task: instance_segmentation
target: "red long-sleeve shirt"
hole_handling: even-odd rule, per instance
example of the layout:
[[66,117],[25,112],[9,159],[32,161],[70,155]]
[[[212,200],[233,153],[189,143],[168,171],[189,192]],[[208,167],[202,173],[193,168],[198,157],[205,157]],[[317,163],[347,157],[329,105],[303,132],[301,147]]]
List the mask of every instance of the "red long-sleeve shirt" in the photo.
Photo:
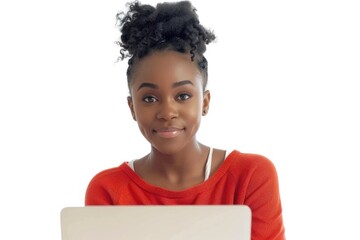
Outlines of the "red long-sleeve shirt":
[[85,201],[85,205],[195,205],[243,204],[249,206],[252,211],[252,240],[281,240],[285,239],[279,190],[277,173],[275,168],[271,161],[261,155],[241,153],[235,150],[229,154],[222,164],[210,178],[202,183],[189,189],[178,191],[173,191],[154,186],[147,183],[138,176],[125,162],[118,167],[109,169],[101,172],[94,177],[89,184],[86,194]]

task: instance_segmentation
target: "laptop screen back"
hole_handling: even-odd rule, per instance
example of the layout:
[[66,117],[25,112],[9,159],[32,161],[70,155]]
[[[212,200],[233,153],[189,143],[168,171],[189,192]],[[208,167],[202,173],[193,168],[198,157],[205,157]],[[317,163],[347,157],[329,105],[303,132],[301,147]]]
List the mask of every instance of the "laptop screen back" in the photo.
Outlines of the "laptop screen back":
[[66,207],[61,212],[61,228],[62,240],[135,240],[144,239],[155,240],[220,240],[250,240],[251,228],[251,211],[247,206],[241,205],[194,205],[148,206],[102,206],[80,207]]

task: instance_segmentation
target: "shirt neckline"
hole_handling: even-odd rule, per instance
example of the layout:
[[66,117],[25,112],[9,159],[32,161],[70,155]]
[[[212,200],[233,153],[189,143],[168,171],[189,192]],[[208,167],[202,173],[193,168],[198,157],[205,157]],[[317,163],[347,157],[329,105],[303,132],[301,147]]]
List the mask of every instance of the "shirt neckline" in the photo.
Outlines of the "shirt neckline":
[[171,198],[179,198],[189,196],[193,196],[193,195],[204,191],[217,182],[227,171],[232,162],[235,158],[236,150],[232,150],[228,155],[223,162],[215,172],[205,181],[195,186],[185,189],[176,191],[167,189],[153,185],[145,181],[135,172],[129,167],[128,162],[125,162],[120,166],[128,177],[137,185],[144,190],[155,195]]

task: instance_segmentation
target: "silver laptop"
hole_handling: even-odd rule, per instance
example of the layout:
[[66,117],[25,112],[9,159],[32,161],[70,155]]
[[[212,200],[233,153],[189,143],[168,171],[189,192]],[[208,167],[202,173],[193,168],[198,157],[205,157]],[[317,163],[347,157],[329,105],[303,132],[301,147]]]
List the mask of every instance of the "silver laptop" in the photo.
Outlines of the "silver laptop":
[[67,207],[61,210],[61,228],[62,240],[152,240],[237,240],[250,240],[251,230],[251,212],[250,208],[244,205],[166,205],[160,206],[148,205],[146,206],[109,206]]

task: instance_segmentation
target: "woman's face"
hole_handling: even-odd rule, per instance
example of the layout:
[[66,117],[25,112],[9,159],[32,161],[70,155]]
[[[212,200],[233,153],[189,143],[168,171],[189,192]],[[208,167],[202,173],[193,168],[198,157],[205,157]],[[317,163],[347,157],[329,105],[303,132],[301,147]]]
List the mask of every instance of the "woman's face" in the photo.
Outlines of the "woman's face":
[[191,61],[189,54],[184,54],[168,50],[167,51],[155,52],[141,59],[135,66],[130,85],[130,89],[131,97],[128,98],[128,102],[133,118],[137,121],[140,131],[153,147],[164,154],[170,154],[175,153],[187,146],[196,142],[195,136],[200,124],[203,111],[209,109],[210,93],[207,91],[203,92],[203,78],[195,63]]

